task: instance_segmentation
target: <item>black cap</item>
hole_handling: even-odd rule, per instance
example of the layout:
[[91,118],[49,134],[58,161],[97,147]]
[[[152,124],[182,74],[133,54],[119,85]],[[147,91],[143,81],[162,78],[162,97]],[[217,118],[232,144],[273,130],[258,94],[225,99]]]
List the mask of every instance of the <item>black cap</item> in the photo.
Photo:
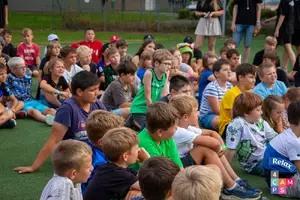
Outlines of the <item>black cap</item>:
[[144,40],[148,39],[152,39],[153,41],[154,37],[150,34],[146,34],[145,36],[144,34]]
[[192,44],[194,41],[194,39],[192,37],[188,36],[184,38],[183,42],[186,43]]

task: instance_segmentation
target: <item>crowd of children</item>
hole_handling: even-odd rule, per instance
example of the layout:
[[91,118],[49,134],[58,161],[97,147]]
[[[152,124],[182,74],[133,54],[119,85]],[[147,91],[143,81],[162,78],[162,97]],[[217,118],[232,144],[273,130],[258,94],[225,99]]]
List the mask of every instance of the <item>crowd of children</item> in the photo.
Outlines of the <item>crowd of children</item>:
[[[54,34],[49,35],[45,55],[41,60],[40,48],[33,41],[33,31],[27,27],[22,32],[23,42],[16,47],[11,44],[12,33],[5,28],[2,33],[5,43],[0,50],[0,79],[1,115],[0,122],[1,128],[12,128],[16,126],[16,120],[27,116],[53,126],[50,135],[37,157],[31,166],[14,168],[20,173],[36,172],[51,154],[55,173],[44,189],[40,199],[91,199],[162,200],[170,198],[176,199],[217,199],[222,198],[259,199],[262,195],[261,190],[250,185],[233,170],[230,163],[236,157],[244,171],[254,175],[265,176],[269,185],[270,171],[275,169],[280,171],[280,177],[294,177],[296,188],[288,190],[286,196],[300,198],[300,156],[299,128],[300,120],[300,88],[294,87],[288,88],[293,81],[297,82],[297,72],[293,80],[281,67],[276,51],[277,39],[271,36],[267,36],[263,51],[256,53],[253,64],[245,63],[240,64],[240,56],[234,40],[226,40],[218,56],[210,51],[203,54],[194,48],[193,38],[187,37],[173,49],[168,50],[156,43],[152,35],[145,35],[143,43],[134,56],[127,55],[128,41],[113,35],[108,44],[102,45],[101,41],[95,40],[95,31],[90,28],[85,30],[85,40],[61,47],[58,36]],[[36,99],[32,93],[32,77],[37,77],[38,89]],[[288,163],[290,168],[286,167],[283,162]]]

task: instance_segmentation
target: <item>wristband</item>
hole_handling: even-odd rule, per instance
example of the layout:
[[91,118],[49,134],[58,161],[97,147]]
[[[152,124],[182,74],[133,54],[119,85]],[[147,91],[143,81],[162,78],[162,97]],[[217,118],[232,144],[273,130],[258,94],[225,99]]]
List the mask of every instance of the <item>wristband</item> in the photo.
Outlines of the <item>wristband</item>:
[[54,93],[59,95],[60,93],[60,91],[59,90],[55,90],[57,91]]
[[260,23],[260,21],[256,21],[256,23]]
[[225,150],[227,150],[227,146],[224,144],[222,144],[221,147]]
[[189,78],[192,79],[193,78],[193,74],[191,73],[189,73]]

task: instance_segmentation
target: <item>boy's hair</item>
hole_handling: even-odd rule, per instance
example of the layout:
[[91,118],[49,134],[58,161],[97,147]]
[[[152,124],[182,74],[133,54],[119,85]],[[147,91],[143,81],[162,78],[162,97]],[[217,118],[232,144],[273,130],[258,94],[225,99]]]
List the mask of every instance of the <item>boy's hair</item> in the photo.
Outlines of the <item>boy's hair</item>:
[[55,148],[52,154],[52,164],[56,174],[60,176],[64,176],[64,174],[67,170],[72,169],[80,170],[88,156],[92,156],[92,151],[90,147],[85,143],[80,141],[74,140],[64,140],[59,143]]
[[209,68],[208,65],[209,64],[208,61],[209,58],[214,58],[218,59],[217,55],[213,52],[209,51],[205,53],[203,57],[203,67],[204,69],[208,69]]
[[117,67],[117,70],[116,70],[119,75],[124,74],[124,75],[131,74],[135,74],[137,70],[137,67],[133,62],[125,60],[126,61],[121,62]]
[[171,189],[173,180],[180,170],[179,166],[170,159],[165,157],[160,156],[158,157],[152,157],[145,161],[141,167],[138,174],[138,178],[142,193],[146,200],[163,200],[166,198],[167,194]]
[[124,39],[120,38],[122,39],[117,40],[116,44],[116,48],[123,47],[124,46],[128,47],[128,42]]
[[72,53],[76,54],[76,49],[70,46],[64,46],[60,51],[60,53],[63,59],[64,58],[68,56],[68,54]]
[[288,112],[288,120],[290,124],[295,125],[299,125],[300,121],[300,114],[299,116],[300,108],[300,101],[298,100],[299,101],[295,101],[291,103],[288,107],[287,114]]
[[226,47],[230,44],[236,45],[236,41],[232,39],[226,39],[224,43],[224,47]]
[[[226,47],[222,47],[220,50],[220,55],[224,52],[228,53],[226,52],[230,49],[229,48],[225,46]],[[227,55],[226,54],[226,56],[227,56]]]
[[293,88],[289,88],[286,93],[285,95],[284,93],[283,97],[282,95],[283,99],[287,99],[291,102],[298,101],[300,100],[300,89],[299,87],[295,87]]
[[215,200],[219,198],[221,192],[222,184],[222,178],[220,172],[210,167],[204,166],[197,165],[186,168],[178,173],[175,178],[172,185],[172,194],[173,200],[194,200],[198,199],[205,200]]
[[85,35],[87,31],[94,31],[95,33],[95,30],[93,28],[89,27],[84,30]]
[[188,95],[184,94],[180,94],[178,95],[177,95],[172,98],[171,99],[170,104],[177,110],[180,117],[184,117],[182,116],[185,115],[185,114],[189,116],[193,111],[196,108],[198,108],[198,102],[195,98],[195,97]]
[[229,49],[226,53],[227,59],[230,59],[234,54],[238,56],[240,56],[240,55],[237,49]]
[[178,119],[178,113],[176,109],[174,107],[167,103],[163,102],[155,102],[148,107],[146,114],[146,127],[148,131],[150,134],[155,133],[160,129],[165,130],[166,130],[173,126],[177,123]]
[[118,49],[115,47],[110,47],[106,49],[104,55],[105,53],[105,58],[107,58],[111,55],[114,54],[119,53]]
[[264,62],[260,64],[260,67],[259,65],[257,72],[258,70],[258,73],[259,77],[263,77],[264,75],[264,69],[274,68],[276,67],[272,64],[274,63],[268,62]]
[[3,37],[5,34],[12,35],[12,31],[10,31],[10,30],[5,28],[4,30],[3,28],[2,35]]
[[230,65],[228,61],[223,59],[221,59],[215,62],[212,69],[213,73],[218,72],[221,70],[223,65]]
[[244,117],[246,115],[244,114],[249,114],[251,111],[260,106],[262,106],[262,101],[261,97],[256,94],[249,92],[246,92],[242,93],[235,98],[233,108],[233,118],[240,116],[240,117]]
[[23,36],[30,33],[33,34],[33,33],[32,29],[28,28],[23,28],[21,33],[22,35]]
[[271,61],[276,61],[277,64],[278,59],[278,55],[276,51],[277,50],[267,50],[269,51],[265,51],[263,57],[263,59],[267,58],[273,60]]
[[160,43],[156,43],[156,47],[155,45],[157,51],[157,49],[165,49],[165,46],[164,45]]
[[267,36],[265,39],[265,43],[271,45],[275,44],[276,46],[277,42],[277,39],[275,37],[271,36]]
[[254,75],[256,75],[256,72],[257,70],[255,66],[251,64],[247,63],[243,63],[239,65],[238,65],[235,70],[236,74],[237,81],[239,81],[239,76],[243,76],[244,77],[249,74]]
[[71,83],[72,93],[73,95],[77,95],[76,94],[77,89],[81,89],[83,91],[92,86],[99,84],[100,82],[99,78],[94,74],[91,72],[89,72],[85,70],[80,72],[79,72],[73,76]]
[[154,52],[149,50],[145,50],[141,55],[139,59],[139,63],[138,64],[139,67],[144,67],[143,64],[144,66],[144,61],[147,60],[152,60],[152,55],[153,57]]
[[16,68],[16,65],[21,65],[22,63],[25,67],[25,61],[20,57],[14,57],[10,59],[9,60],[7,63],[8,66],[10,70],[11,71]]
[[143,43],[140,47],[137,53],[135,54],[139,56],[143,53],[144,49],[148,44],[153,43],[156,45],[155,40],[150,38],[146,39],[145,39]]
[[138,144],[138,138],[135,132],[132,130],[128,128],[123,127],[121,128],[115,128],[108,131],[102,138],[102,149],[104,153],[111,162],[114,162],[119,161],[121,155],[127,152],[130,152],[133,147]]
[[86,129],[89,141],[93,143],[97,143],[99,139],[103,137],[106,132],[114,128],[120,127],[124,125],[124,120],[123,118],[112,113],[104,110],[94,110],[88,117],[86,121]]
[[0,72],[2,70],[6,70],[7,72],[7,68],[6,65],[1,62],[0,63]]
[[269,95],[264,99],[262,107],[263,113],[263,119],[268,122],[269,125],[273,128],[275,128],[275,124],[271,117],[272,110],[275,108],[276,108],[276,104],[284,104],[283,98],[279,96],[275,95]]
[[76,52],[77,56],[81,57],[86,56],[87,56],[87,55],[92,53],[92,50],[88,47],[84,45],[79,46],[76,50]]
[[166,60],[172,60],[173,58],[172,54],[166,49],[160,49],[156,50],[153,54],[152,59],[152,64],[154,68],[155,66],[155,62],[158,62],[159,64]]
[[171,92],[173,90],[178,91],[182,88],[187,85],[191,85],[190,84],[189,80],[185,77],[181,75],[177,75],[173,76],[170,80],[169,91]]

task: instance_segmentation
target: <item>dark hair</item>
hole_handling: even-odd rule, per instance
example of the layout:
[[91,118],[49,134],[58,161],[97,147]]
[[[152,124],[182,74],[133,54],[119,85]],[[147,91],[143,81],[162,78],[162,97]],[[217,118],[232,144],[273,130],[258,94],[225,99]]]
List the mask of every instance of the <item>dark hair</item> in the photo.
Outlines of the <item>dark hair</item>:
[[223,59],[219,59],[221,60],[216,61],[214,64],[212,69],[213,73],[218,72],[220,71],[223,65],[230,65],[228,61]]
[[7,70],[7,66],[1,62],[0,63],[0,70],[4,70],[3,69]]
[[3,28],[2,35],[3,37],[5,34],[12,35],[12,31],[10,31],[10,30],[5,28],[4,30]]
[[85,35],[87,31],[91,31],[90,30],[95,32],[95,30],[93,28],[89,27],[84,30]]
[[71,84],[72,94],[75,95],[76,95],[76,93],[77,89],[81,89],[83,91],[92,86],[96,85],[100,83],[99,79],[96,75],[91,72],[85,70],[80,72],[79,72],[73,76]]
[[135,54],[139,56],[143,53],[144,49],[148,44],[153,43],[156,45],[155,40],[149,38],[145,40],[144,41],[142,45],[141,45],[137,53]]
[[169,190],[171,189],[172,183],[176,175],[179,173],[180,169],[178,165],[174,163],[171,159],[165,157],[159,156],[157,157],[152,157],[145,161],[141,167],[138,176],[139,183],[141,188],[142,194],[147,200],[164,200]]
[[169,90],[171,93],[172,89],[176,91],[177,91],[185,86],[190,84],[189,80],[185,77],[181,75],[177,75],[173,76],[170,80],[170,83]]
[[264,58],[272,59],[270,60],[277,62],[274,64],[277,64],[278,60],[278,55],[276,51],[277,50],[268,50],[264,52],[263,58],[266,59]]
[[261,97],[256,94],[249,92],[245,92],[243,93],[242,93],[235,98],[233,106],[233,118],[240,116],[240,117],[244,117],[246,113],[247,114],[248,114],[253,110],[259,106],[262,106],[262,102],[263,104]]
[[300,121],[300,114],[299,116],[300,110],[300,101],[298,100],[299,101],[295,101],[291,103],[288,107],[287,114],[288,112],[288,120],[290,124],[295,125],[299,125]]
[[276,109],[276,104],[284,104],[283,98],[279,96],[275,95],[269,95],[264,99],[262,107],[263,113],[263,119],[268,122],[269,125],[274,129],[276,128],[275,124],[271,117],[272,110],[275,109]]
[[295,87],[293,88],[289,88],[287,92],[282,96],[284,100],[285,99],[286,101],[286,99],[290,101],[290,102],[299,101],[300,99],[300,89],[299,87]]
[[178,119],[178,113],[176,109],[174,107],[167,103],[163,102],[155,102],[148,107],[146,114],[146,127],[149,133],[151,134],[156,133],[158,129],[166,130],[175,125]]
[[116,44],[116,48],[118,48],[124,46],[128,47],[128,42],[124,39],[120,39],[118,40],[117,40]]
[[63,58],[67,57],[69,53],[73,53],[76,54],[76,49],[70,46],[65,46],[60,50],[60,54],[62,58]]
[[238,56],[240,56],[240,55],[237,49],[229,49],[226,53],[227,59],[230,59],[234,54]]
[[220,50],[220,54],[223,54],[221,53],[226,52],[226,58],[227,56],[227,51],[230,49],[227,47],[222,47]]
[[157,43],[155,46],[156,51],[158,49],[165,49],[164,45],[160,43]]
[[118,65],[116,70],[119,75],[123,74],[125,75],[129,74],[133,74],[136,73],[137,69],[137,66],[133,63],[130,61],[129,61],[126,60],[122,62]]
[[251,64],[247,63],[243,63],[239,65],[238,65],[235,70],[236,74],[237,81],[239,81],[239,76],[243,76],[244,77],[249,74],[256,75],[257,70],[255,66]]

